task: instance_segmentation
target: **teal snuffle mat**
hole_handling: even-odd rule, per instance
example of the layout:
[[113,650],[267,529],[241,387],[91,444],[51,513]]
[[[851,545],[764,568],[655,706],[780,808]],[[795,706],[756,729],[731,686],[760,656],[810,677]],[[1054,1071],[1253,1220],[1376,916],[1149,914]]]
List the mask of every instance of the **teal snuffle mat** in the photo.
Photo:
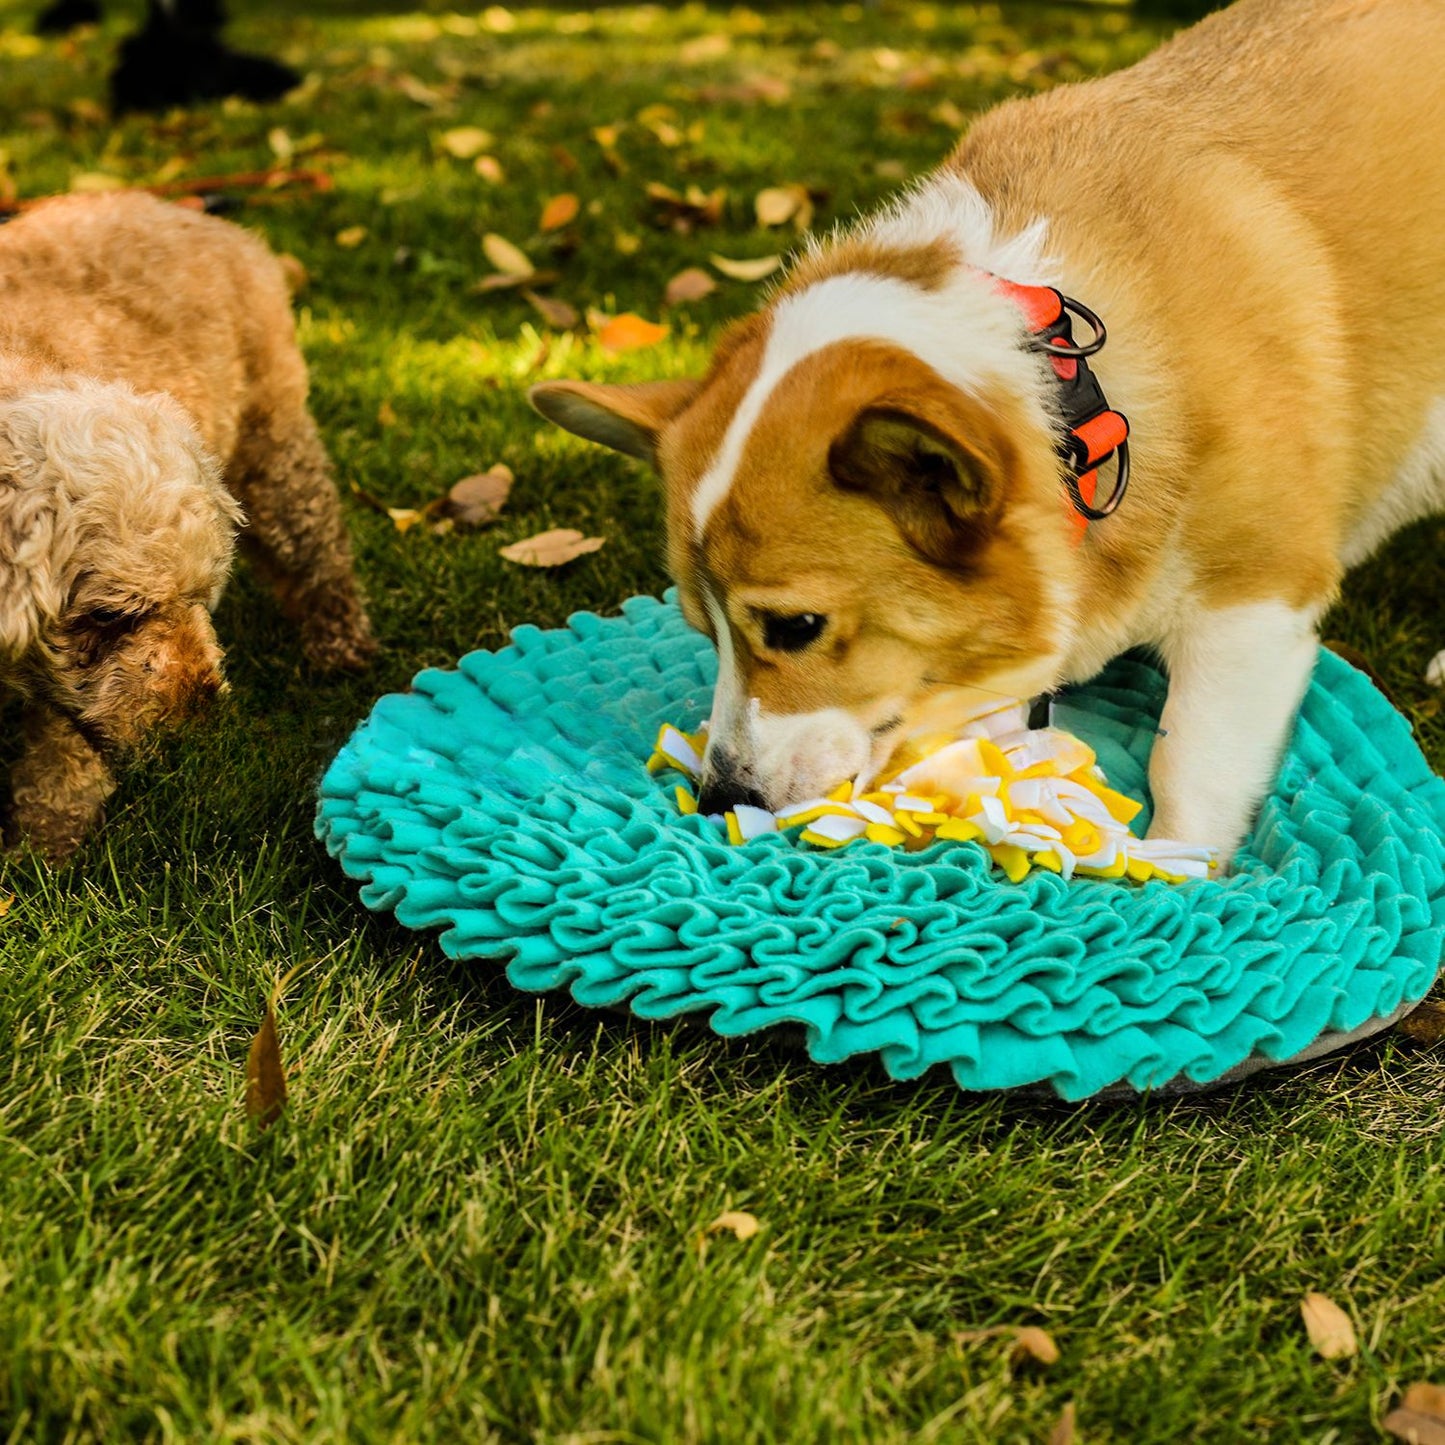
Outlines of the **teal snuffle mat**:
[[[693,724],[709,713],[717,661],[709,642],[687,626],[673,600],[631,599],[613,619],[581,612],[560,630],[518,627],[508,648],[465,655],[455,671],[425,670],[408,694],[382,697],[330,766],[321,783],[317,832],[372,910],[392,911],[405,927],[439,931],[442,949],[454,958],[503,961],[518,990],[566,989],[586,1007],[626,1007],[648,1020],[699,1012],[724,1037],[799,1024],[820,1064],[876,1052],[891,1077],[909,1080],[943,1064],[965,1090],[1047,1087],[1067,1100],[1120,1091],[1193,1089],[1314,1053],[1380,1028],[1425,995],[1437,973],[1445,937],[1445,796],[1399,715],[1359,672],[1322,651],[1277,783],[1229,878],[1177,884],[1064,879],[1041,869],[1011,884],[973,842],[938,842],[916,854],[864,842],[817,852],[774,833],[731,847],[711,821],[677,813],[670,777],[652,777],[644,766],[661,723]],[[1151,665],[1130,656],[1068,696],[1061,720],[1095,749],[1113,787],[1141,798],[1165,680]]]

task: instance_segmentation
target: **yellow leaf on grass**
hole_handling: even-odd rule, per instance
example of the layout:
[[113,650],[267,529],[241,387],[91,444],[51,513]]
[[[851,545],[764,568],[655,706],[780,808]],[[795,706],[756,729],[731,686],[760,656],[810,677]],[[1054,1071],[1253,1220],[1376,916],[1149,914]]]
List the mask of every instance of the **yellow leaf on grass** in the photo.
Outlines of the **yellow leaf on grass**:
[[15,894],[6,894],[0,897],[0,918],[4,918],[11,909],[15,902]]
[[249,1048],[246,1065],[246,1084],[245,1105],[247,1114],[263,1130],[275,1122],[285,1108],[287,1087],[275,1022],[273,1007],[268,1003],[263,1021]]
[[424,520],[424,513],[418,509],[386,507],[386,511],[399,533],[404,533]]
[[476,126],[462,126],[449,129],[442,133],[439,138],[442,149],[455,158],[465,160],[474,158],[493,144],[494,138],[490,132]]
[[666,327],[648,321],[634,313],[623,313],[606,321],[597,331],[598,344],[606,351],[616,353],[639,349],[656,344],[668,334]]
[[486,256],[499,272],[506,275],[524,277],[534,274],[535,266],[522,250],[498,234],[489,232],[482,237],[482,248]]
[[573,193],[563,193],[550,198],[545,204],[542,211],[539,226],[541,231],[547,232],[559,229],[575,219],[580,209],[579,198]]
[[354,249],[360,246],[365,240],[368,234],[367,228],[362,225],[354,225],[338,232],[335,237],[336,244],[346,249]]
[[709,1224],[707,1233],[716,1233],[729,1230],[739,1241],[746,1241],[758,1233],[760,1226],[758,1219],[750,1213],[743,1211],[725,1211]]
[[763,279],[777,271],[782,265],[782,257],[778,255],[748,259],[732,259],[714,253],[710,255],[711,264],[722,274],[732,279],[751,282]]
[[813,215],[812,200],[806,187],[794,184],[789,186],[767,188],[759,192],[754,200],[755,214],[759,225],[765,227],[777,227],[792,221],[800,232],[811,226]]
[[1036,1326],[1025,1326],[1015,1332],[1009,1355],[1010,1366],[1015,1369],[1031,1362],[1047,1367],[1057,1362],[1060,1357],[1058,1347],[1046,1331]]
[[499,554],[507,560],[522,565],[547,568],[561,566],[581,556],[599,550],[604,544],[604,538],[589,538],[574,529],[553,529],[499,549]]
[[1300,1305],[1300,1311],[1310,1342],[1318,1354],[1326,1360],[1356,1356],[1358,1348],[1355,1332],[1350,1318],[1341,1308],[1325,1295],[1312,1291],[1305,1295]]
[[496,157],[489,154],[480,155],[475,159],[473,167],[476,174],[489,183],[494,185],[501,184],[506,177],[502,167]]
[[709,274],[700,268],[692,267],[679,273],[668,282],[665,292],[665,300],[668,305],[674,305],[682,302],[702,299],[717,289],[717,284]]
[[390,400],[385,398],[378,408],[377,417],[378,424],[384,427],[394,426],[397,422],[398,416]]
[[95,172],[83,172],[73,175],[70,185],[71,192],[82,193],[97,193],[125,188],[126,182],[121,178],[107,173]]
[[274,155],[284,164],[289,162],[295,154],[295,145],[288,131],[284,127],[276,126],[269,131],[267,137],[268,144]]

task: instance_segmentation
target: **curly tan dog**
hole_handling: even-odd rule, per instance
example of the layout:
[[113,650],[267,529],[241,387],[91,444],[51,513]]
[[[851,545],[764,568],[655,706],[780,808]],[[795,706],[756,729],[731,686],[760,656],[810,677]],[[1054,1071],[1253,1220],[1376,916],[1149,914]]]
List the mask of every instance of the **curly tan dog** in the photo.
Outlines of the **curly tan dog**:
[[134,194],[56,199],[0,229],[0,685],[25,697],[25,752],[11,772],[11,834],[28,838],[52,859],[68,855],[95,823],[115,785],[109,763],[156,727],[185,717],[222,688],[221,655],[209,617],[229,573],[236,527],[245,518],[250,549],[298,627],[308,659],[323,669],[362,667],[374,649],[326,454],[306,405],[307,373],[295,341],[288,290],[279,262],[257,239],[231,225]]

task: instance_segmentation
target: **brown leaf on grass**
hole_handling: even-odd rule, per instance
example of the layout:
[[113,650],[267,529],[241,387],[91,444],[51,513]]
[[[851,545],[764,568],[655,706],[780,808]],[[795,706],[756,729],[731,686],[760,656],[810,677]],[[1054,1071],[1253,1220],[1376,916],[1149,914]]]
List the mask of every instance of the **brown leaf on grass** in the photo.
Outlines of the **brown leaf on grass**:
[[390,427],[396,425],[398,417],[393,405],[389,399],[384,399],[378,407],[377,418],[378,424],[383,427]]
[[543,296],[530,289],[524,289],[521,294],[538,312],[547,324],[559,330],[570,330],[578,324],[580,318],[576,309],[564,300]]
[[494,144],[493,134],[479,127],[469,126],[450,128],[439,136],[439,143],[442,149],[455,158],[465,160],[473,159]]
[[746,1241],[758,1233],[760,1226],[758,1219],[750,1213],[743,1211],[725,1211],[707,1226],[707,1233],[711,1234],[729,1230],[739,1241]]
[[762,280],[782,267],[782,256],[776,255],[758,258],[734,259],[714,253],[709,258],[712,265],[722,274],[736,280],[751,282]]
[[665,303],[671,305],[702,299],[717,289],[717,283],[702,268],[690,267],[679,273],[668,282],[665,292]]
[[1354,1327],[1348,1315],[1328,1297],[1312,1290],[1306,1294],[1300,1303],[1300,1311],[1311,1345],[1321,1357],[1328,1360],[1352,1357],[1358,1353],[1358,1347]]
[[1047,1367],[1057,1362],[1060,1357],[1058,1347],[1046,1331],[1036,1326],[1025,1326],[1016,1330],[1009,1354],[1009,1368],[1016,1370],[1026,1365],[1035,1364]]
[[685,191],[680,192],[659,182],[649,182],[645,188],[645,194],[654,205],[654,221],[685,235],[698,226],[716,226],[721,222],[727,198],[727,191],[722,187],[707,193],[695,184],[688,185]]
[[799,232],[807,230],[812,224],[814,213],[812,198],[807,188],[796,183],[784,186],[766,188],[758,193],[754,202],[755,215],[759,226],[770,228],[784,225],[791,221]]
[[17,897],[13,894],[6,894],[0,897],[0,918],[4,918],[9,912],[13,906]]
[[526,273],[511,273],[499,272],[488,275],[475,282],[470,289],[477,293],[482,293],[528,286],[542,286],[550,284],[558,280],[558,273],[554,271],[535,271]]
[[1425,1000],[1395,1025],[1397,1031],[1404,1034],[1413,1041],[1427,1046],[1436,1044],[1445,1038],[1445,1001]]
[[475,160],[473,167],[476,174],[489,183],[495,185],[501,184],[505,179],[505,174],[501,165],[495,156],[487,154],[478,156]]
[[1445,1445],[1445,1387],[1418,1381],[1407,1388],[1402,1404],[1383,1419],[1383,1428],[1396,1437],[1413,1445]]
[[262,1023],[252,1041],[247,1055],[245,1107],[247,1115],[257,1123],[259,1129],[265,1130],[279,1118],[286,1103],[287,1091],[285,1075],[275,1023],[273,1006],[268,1003]]
[[487,258],[499,273],[527,278],[535,273],[535,266],[521,249],[497,233],[487,232],[482,239],[482,249]]
[[628,312],[608,319],[597,329],[596,338],[603,350],[614,354],[643,348],[656,344],[668,334],[668,328],[646,320],[637,314]]
[[1076,1433],[1076,1408],[1072,1399],[1064,1405],[1058,1418],[1049,1433],[1047,1445],[1073,1445]]
[[604,545],[605,539],[585,537],[582,533],[573,529],[553,529],[499,549],[499,554],[507,560],[522,565],[544,568],[563,566],[581,556],[597,551]]
[[552,197],[545,204],[541,213],[539,228],[543,233],[560,229],[575,219],[581,209],[578,197],[571,193],[563,193]]
[[466,477],[453,484],[438,510],[441,516],[462,527],[483,527],[494,521],[504,507],[514,482],[513,472],[503,464],[496,464],[485,472]]
[[345,249],[354,249],[360,246],[365,240],[368,234],[367,228],[362,225],[355,225],[343,229],[335,234],[335,244]]

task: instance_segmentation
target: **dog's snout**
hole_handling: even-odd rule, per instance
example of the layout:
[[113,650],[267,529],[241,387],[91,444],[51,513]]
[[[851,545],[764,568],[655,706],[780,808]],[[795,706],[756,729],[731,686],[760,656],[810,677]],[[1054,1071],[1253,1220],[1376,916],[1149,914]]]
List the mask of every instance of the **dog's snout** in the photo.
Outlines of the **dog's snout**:
[[699,811],[704,814],[724,813],[740,805],[762,808],[768,807],[765,798],[741,773],[736,759],[730,754],[714,749],[707,754],[698,800]]

